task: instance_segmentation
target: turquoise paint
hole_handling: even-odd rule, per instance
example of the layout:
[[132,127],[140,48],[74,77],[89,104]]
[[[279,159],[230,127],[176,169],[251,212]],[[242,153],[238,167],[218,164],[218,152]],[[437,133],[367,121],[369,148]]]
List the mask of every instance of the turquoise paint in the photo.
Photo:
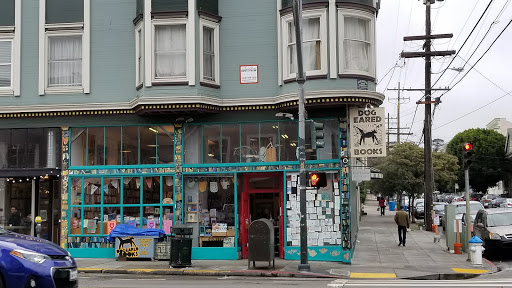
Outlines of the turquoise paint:
[[[308,247],[308,261],[322,261],[341,262],[350,263],[352,252],[351,250],[343,251],[340,244],[340,246],[322,246]],[[300,260],[300,247],[285,247],[285,260]],[[347,259],[344,258],[347,257]]]
[[68,248],[67,250],[70,252],[72,257],[77,258],[115,258],[115,248]]
[[236,247],[192,247],[192,260],[238,260],[238,251],[237,253],[238,248]]
[[0,26],[15,26],[15,0],[3,0],[2,3],[2,7],[0,10]]

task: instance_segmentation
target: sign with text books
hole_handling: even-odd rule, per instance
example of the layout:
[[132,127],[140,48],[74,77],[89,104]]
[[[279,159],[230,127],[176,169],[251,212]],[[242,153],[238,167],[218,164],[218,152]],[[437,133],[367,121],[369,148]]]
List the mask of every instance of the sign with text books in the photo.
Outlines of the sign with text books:
[[384,108],[368,108],[369,104],[364,108],[354,108],[350,109],[350,143],[350,148],[351,156],[363,158],[370,157],[386,157],[386,141]]

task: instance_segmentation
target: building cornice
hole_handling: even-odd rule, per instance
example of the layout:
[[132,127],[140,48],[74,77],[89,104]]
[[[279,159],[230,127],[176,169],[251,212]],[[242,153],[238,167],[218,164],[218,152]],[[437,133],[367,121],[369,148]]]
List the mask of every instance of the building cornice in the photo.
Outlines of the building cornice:
[[[43,105],[15,106],[2,106],[0,113],[0,118],[44,117],[65,116],[118,114],[149,114],[153,112],[187,112],[199,111],[217,113],[221,111],[246,110],[261,110],[290,109],[298,105],[296,92],[269,97],[252,97],[240,99],[222,99],[205,96],[179,96],[155,97],[138,97],[128,102],[100,103]],[[306,104],[315,105],[331,105],[360,104],[369,103],[377,106],[382,104],[385,95],[374,91],[362,90],[324,90],[306,92]]]

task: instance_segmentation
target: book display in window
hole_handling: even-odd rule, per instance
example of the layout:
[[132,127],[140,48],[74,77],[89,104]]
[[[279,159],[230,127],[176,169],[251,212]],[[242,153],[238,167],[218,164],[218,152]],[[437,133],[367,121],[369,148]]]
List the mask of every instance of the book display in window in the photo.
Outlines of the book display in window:
[[186,213],[186,221],[189,223],[193,223],[198,222],[198,214],[197,207],[198,207],[196,202],[187,202]]

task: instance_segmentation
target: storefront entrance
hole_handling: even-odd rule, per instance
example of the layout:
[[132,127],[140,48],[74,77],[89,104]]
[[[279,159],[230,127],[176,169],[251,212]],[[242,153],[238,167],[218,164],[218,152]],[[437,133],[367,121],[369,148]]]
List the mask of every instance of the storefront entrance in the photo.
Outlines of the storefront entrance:
[[284,259],[284,219],[283,214],[284,210],[283,199],[283,174],[279,172],[277,173],[265,173],[249,173],[243,174],[243,185],[240,205],[241,215],[240,221],[241,233],[242,258],[248,258],[248,229],[251,222],[261,218],[266,218],[270,220],[274,223],[275,249],[277,255]]

